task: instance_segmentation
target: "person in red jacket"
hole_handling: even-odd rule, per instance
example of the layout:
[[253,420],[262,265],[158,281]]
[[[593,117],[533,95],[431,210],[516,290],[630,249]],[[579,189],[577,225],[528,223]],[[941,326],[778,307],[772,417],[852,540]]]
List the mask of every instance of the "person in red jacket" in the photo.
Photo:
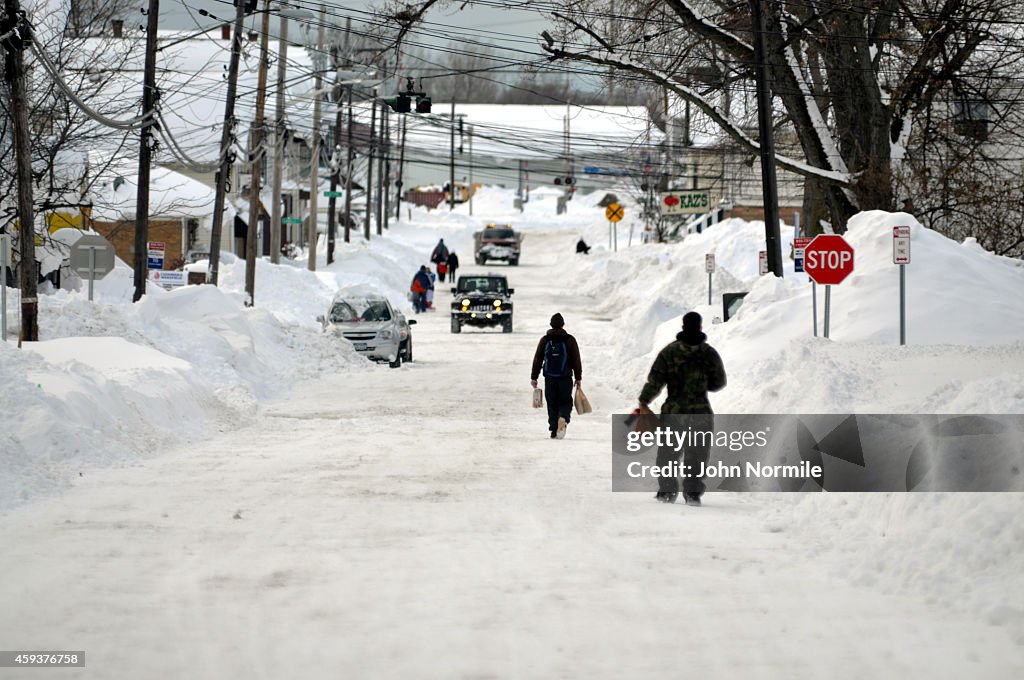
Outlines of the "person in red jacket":
[[537,388],[538,378],[543,370],[545,382],[544,390],[547,407],[550,438],[564,438],[573,407],[573,397],[574,375],[576,387],[581,384],[582,374],[582,366],[578,344],[575,338],[564,330],[564,319],[559,312],[552,316],[550,321],[551,329],[541,338],[534,355],[531,371],[531,386]]

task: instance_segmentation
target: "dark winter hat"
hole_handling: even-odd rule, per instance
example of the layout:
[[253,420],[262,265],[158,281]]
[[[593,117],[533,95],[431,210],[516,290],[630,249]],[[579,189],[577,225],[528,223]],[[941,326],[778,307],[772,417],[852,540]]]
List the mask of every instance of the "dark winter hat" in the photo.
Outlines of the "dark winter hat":
[[560,328],[564,327],[564,319],[560,313],[555,313],[550,320],[550,324],[552,328]]
[[682,321],[683,330],[695,332],[700,332],[702,328],[702,318],[700,314],[694,311],[684,314]]

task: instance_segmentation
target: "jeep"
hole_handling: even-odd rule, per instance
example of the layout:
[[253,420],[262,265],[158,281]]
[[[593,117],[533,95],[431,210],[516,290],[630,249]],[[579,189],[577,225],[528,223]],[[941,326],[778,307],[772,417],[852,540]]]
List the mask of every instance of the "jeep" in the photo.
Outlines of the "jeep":
[[451,333],[460,333],[463,326],[491,327],[501,325],[503,333],[511,333],[513,328],[513,305],[511,299],[515,289],[509,288],[506,277],[501,275],[483,274],[458,276],[457,285],[451,289],[454,298],[451,304]]

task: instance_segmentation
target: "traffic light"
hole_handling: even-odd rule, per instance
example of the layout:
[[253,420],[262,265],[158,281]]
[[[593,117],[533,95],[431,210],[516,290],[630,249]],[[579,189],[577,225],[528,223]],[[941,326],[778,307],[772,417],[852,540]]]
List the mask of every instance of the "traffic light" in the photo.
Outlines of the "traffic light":
[[429,96],[424,95],[417,97],[416,102],[416,109],[415,109],[417,113],[431,113],[431,100]]
[[395,97],[389,98],[384,98],[383,101],[394,111],[401,113],[408,113],[411,109],[411,101],[410,97],[404,94],[399,94]]
[[571,176],[565,178],[564,183],[568,186],[573,184],[575,179]]
[[562,178],[560,177],[556,177],[554,180],[554,184],[557,185],[561,185],[562,183]]

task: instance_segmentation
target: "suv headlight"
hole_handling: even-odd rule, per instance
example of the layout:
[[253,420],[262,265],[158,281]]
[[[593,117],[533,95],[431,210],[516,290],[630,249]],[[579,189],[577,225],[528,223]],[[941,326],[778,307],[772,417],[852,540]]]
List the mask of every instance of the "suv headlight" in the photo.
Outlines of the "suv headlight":
[[493,306],[496,308],[500,308],[503,302],[499,299],[497,299],[493,301]]
[[467,298],[466,298],[461,301],[461,303],[463,307],[467,307],[471,304],[471,300]]
[[390,339],[392,336],[392,331],[386,329],[379,332],[378,335],[381,339]]

